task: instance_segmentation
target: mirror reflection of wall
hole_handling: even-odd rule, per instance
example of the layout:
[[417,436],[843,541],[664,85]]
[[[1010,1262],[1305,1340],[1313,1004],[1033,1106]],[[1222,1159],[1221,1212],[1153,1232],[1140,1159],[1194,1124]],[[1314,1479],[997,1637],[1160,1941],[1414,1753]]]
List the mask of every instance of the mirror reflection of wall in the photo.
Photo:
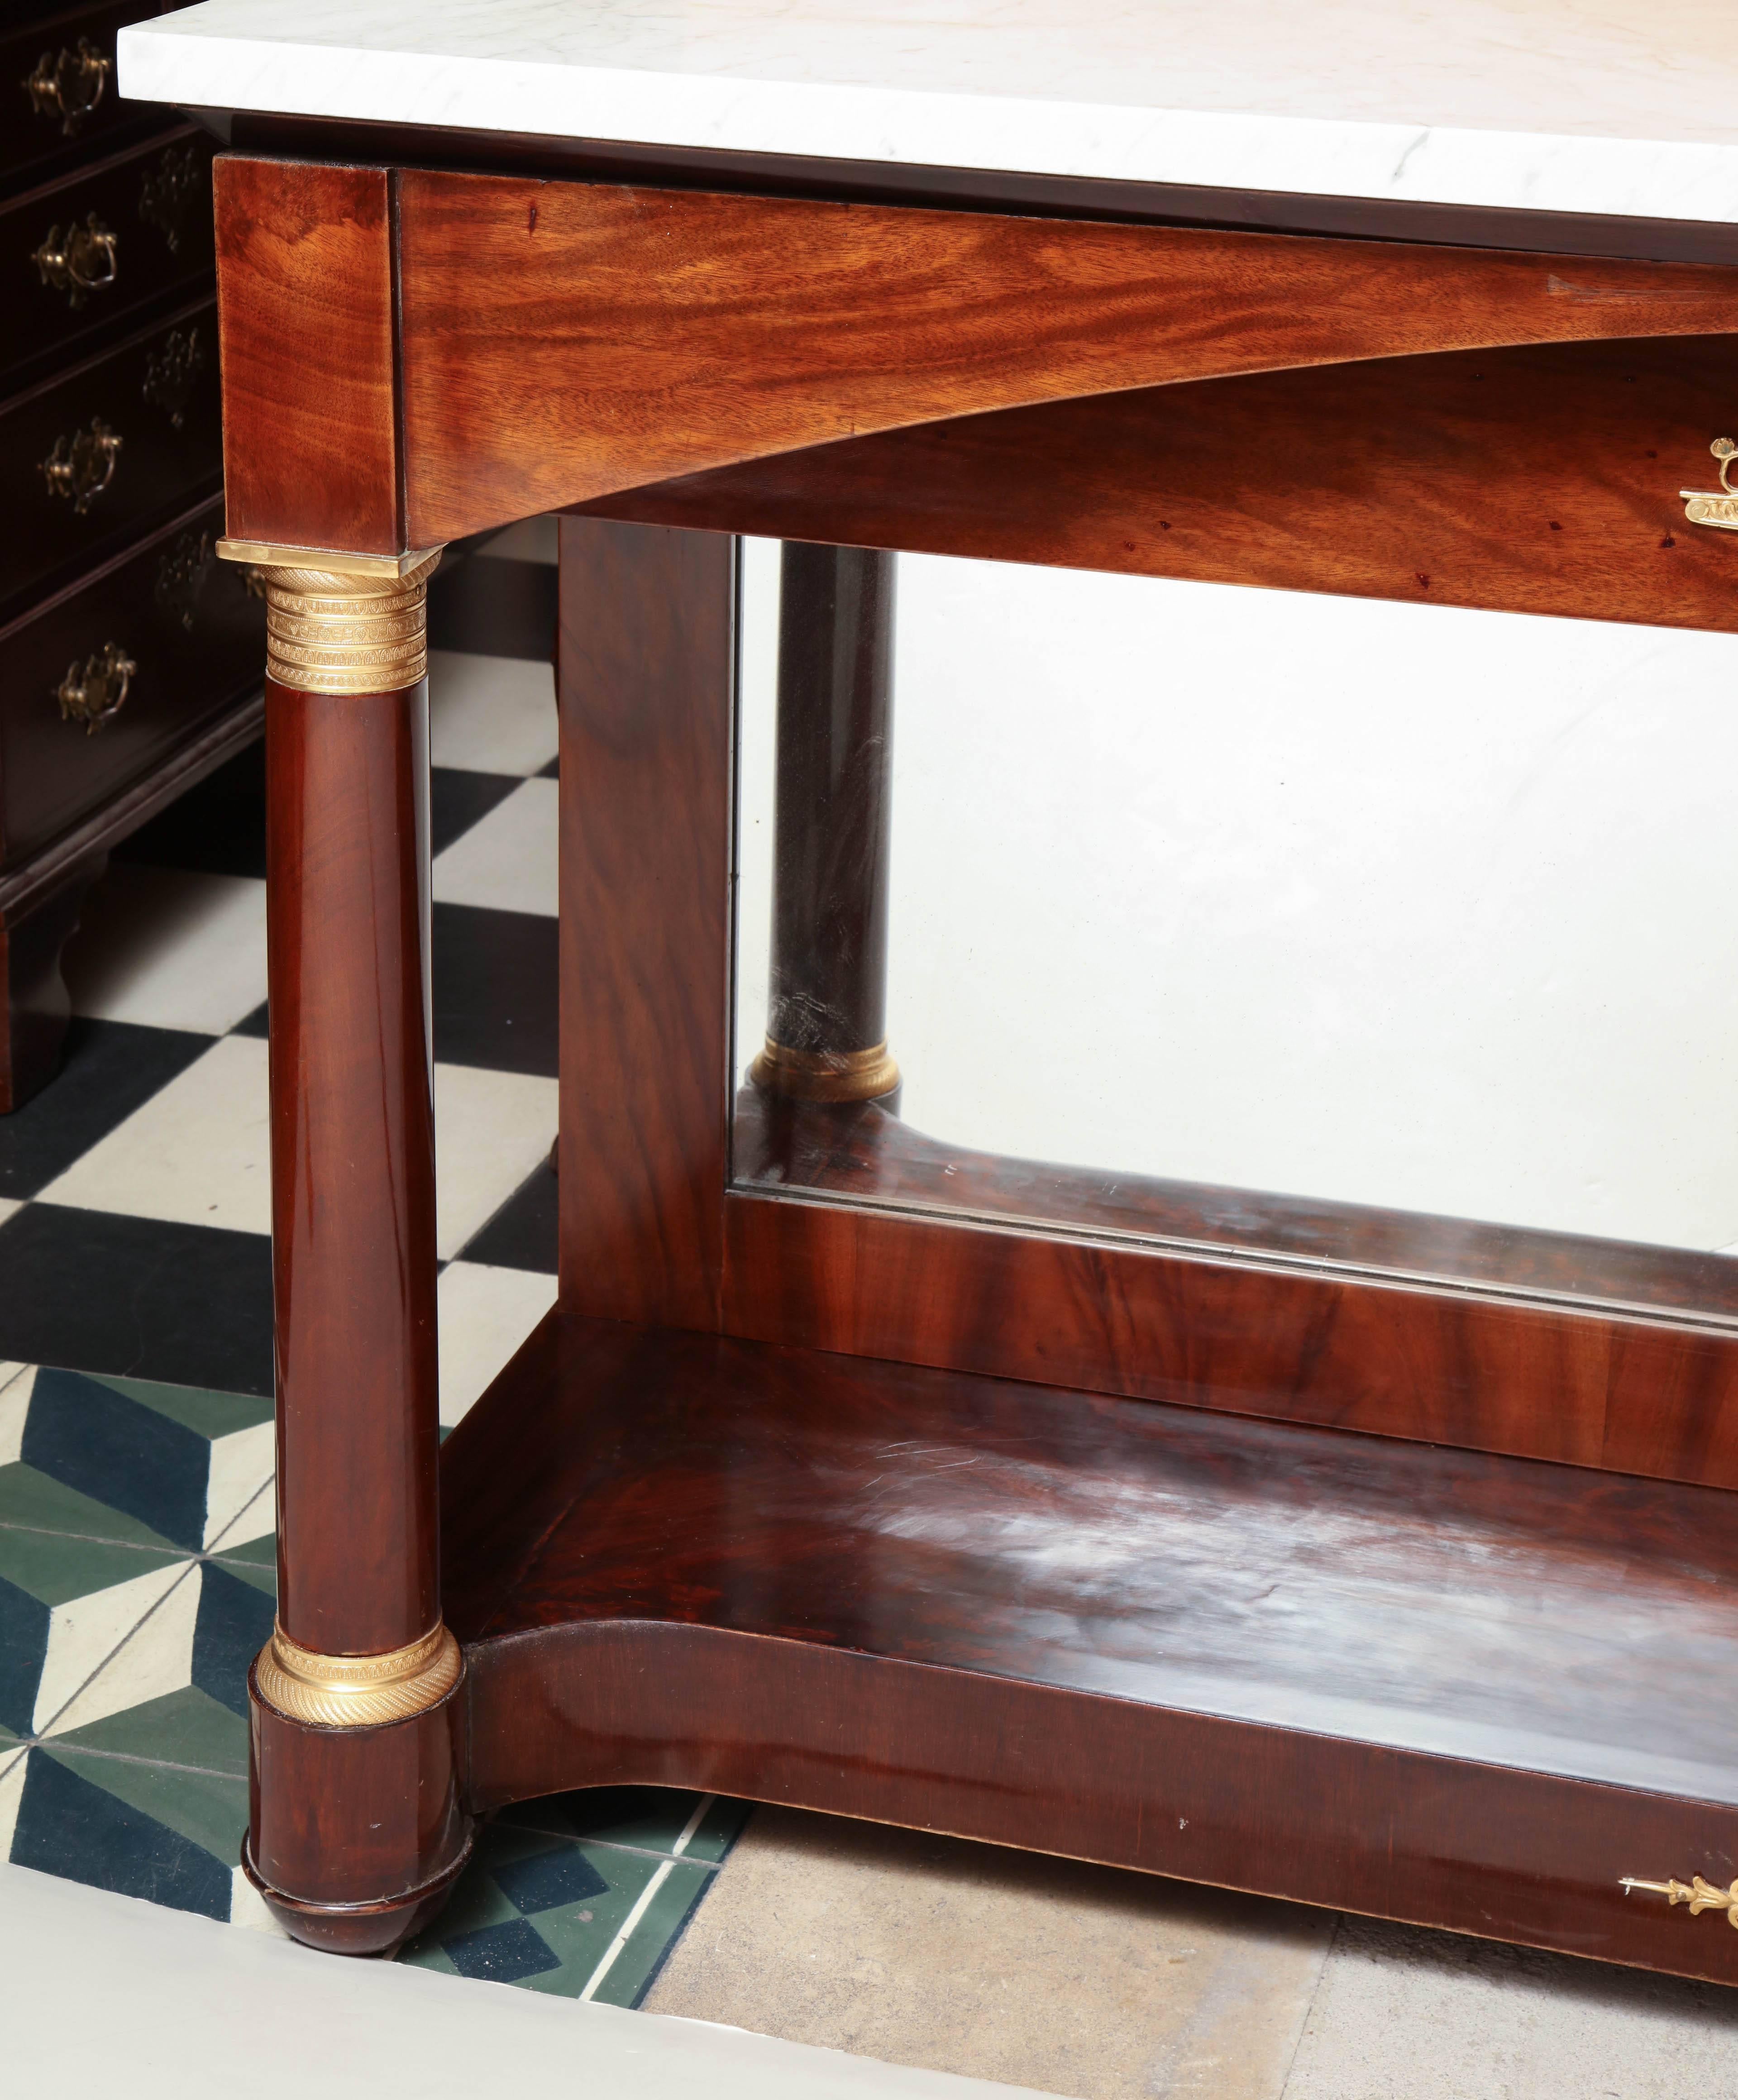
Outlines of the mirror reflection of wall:
[[[1738,638],[901,556],[898,566],[889,1030],[909,1124],[982,1151],[1713,1251],[1738,1243]],[[779,558],[775,543],[748,541],[745,552],[737,1063],[744,1071],[766,1028]]]

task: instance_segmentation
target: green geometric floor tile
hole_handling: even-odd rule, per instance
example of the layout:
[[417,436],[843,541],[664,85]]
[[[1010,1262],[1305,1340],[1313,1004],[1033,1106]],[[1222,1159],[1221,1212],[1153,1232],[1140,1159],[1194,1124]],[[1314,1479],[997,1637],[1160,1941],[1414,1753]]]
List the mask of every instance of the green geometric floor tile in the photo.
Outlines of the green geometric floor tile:
[[[620,1845],[670,1855],[705,1797],[696,1793],[651,1787],[608,1787],[581,1790],[516,1804],[502,1811],[501,1820],[523,1829]],[[728,1851],[748,1812],[748,1806],[714,1796],[682,1851],[686,1855],[716,1862]]]
[[173,1542],[136,1518],[98,1501],[21,1461],[0,1467],[0,1526],[18,1526],[90,1538],[174,1550]]
[[0,1807],[11,1823],[10,1858],[14,1864],[218,1919],[229,1917],[236,1856],[248,1809],[245,1783],[38,1747],[0,1777]]
[[222,1860],[227,1870],[237,1860],[248,1818],[248,1791],[245,1778],[183,1771],[174,1767],[74,1751],[58,1740],[33,1753],[33,1758],[50,1758]]
[[30,1522],[56,1518],[50,1498],[36,1482],[11,1479],[23,1469],[51,1480],[78,1500],[60,1502],[54,1528],[74,1529],[102,1538],[133,1538],[142,1525],[149,1538],[196,1552],[231,1532],[239,1544],[271,1519],[271,1499],[258,1500],[273,1465],[271,1407],[264,1400],[44,1367],[23,1374],[0,1392],[0,1521]]
[[188,1685],[52,1738],[55,1752],[82,1749],[112,1753],[228,1775],[245,1780],[249,1759],[249,1728],[245,1719],[197,1687]]
[[[651,1896],[629,1935],[591,1994],[597,2001],[632,2009],[637,2005],[713,1877],[710,1869],[680,1859],[655,1868]],[[539,1928],[559,1951],[560,1943],[539,1920]]]
[[584,1844],[498,1822],[480,1833],[475,1854],[449,1905],[430,1930],[400,1955],[415,1965],[518,1985],[549,1994],[577,1998],[593,1982],[624,1924],[633,1927],[593,1994],[617,2005],[635,2003],[711,1877],[708,1868],[598,1844]]
[[216,1392],[104,1374],[99,1382],[179,1423],[211,1441],[273,1420],[273,1404],[269,1398]]
[[276,1585],[276,1544],[275,1533],[232,1549],[219,1542],[211,1556],[232,1569],[239,1577],[275,1597]]
[[52,1608],[128,1581],[150,1568],[187,1559],[171,1547],[113,1544],[100,1539],[0,1526],[0,1577]]

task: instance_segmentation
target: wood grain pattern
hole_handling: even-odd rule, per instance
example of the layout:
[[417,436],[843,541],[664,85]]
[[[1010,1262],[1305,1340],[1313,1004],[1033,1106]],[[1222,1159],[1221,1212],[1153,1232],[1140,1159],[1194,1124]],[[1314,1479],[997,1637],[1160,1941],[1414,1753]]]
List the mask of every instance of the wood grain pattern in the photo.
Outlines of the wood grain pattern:
[[368,1728],[320,1728],[289,1719],[262,1701],[250,1668],[250,1824],[243,1868],[284,1929],[302,1943],[346,1955],[386,1952],[422,1927],[441,1908],[470,1854],[473,1824],[460,1798],[465,1776],[466,1686],[462,1679],[438,1705],[406,1721]]
[[395,391],[390,179],[386,170],[262,161],[223,155],[214,165],[228,532],[232,537],[367,554],[397,552],[404,547]]
[[732,721],[735,607],[734,547],[721,537],[576,520],[562,522],[558,648],[561,716],[561,1295],[568,1309],[706,1327],[716,1323],[727,1147]]
[[733,1193],[726,1202],[723,1331],[763,1339],[1453,1445],[1726,1487],[1738,1486],[1738,1341],[1728,1332],[1696,1331],[1634,1316],[1564,1310],[1435,1286],[1342,1276],[1059,1233]]
[[593,513],[696,527],[1137,574],[1723,631],[1738,629],[1738,553],[1729,536],[1686,524],[1678,489],[1716,485],[1708,443],[1731,422],[1733,338],[1530,347],[1384,360],[1149,390],[981,416],[845,442],[599,500]]
[[847,1198],[881,1207],[990,1220],[1101,1237],[1132,1237],[1277,1255],[1293,1261],[1383,1273],[1398,1282],[1434,1280],[1671,1317],[1738,1325],[1738,1260],[1719,1254],[980,1153],[920,1132],[881,1103],[792,1101],[747,1084],[739,1092],[733,1127],[733,1168],[738,1187]]
[[1737,1560],[1724,1496],[1319,1432],[1233,1422],[1051,1390],[552,1317],[445,1447],[448,1607],[472,1670],[471,1785],[478,1807],[569,1786],[623,1781],[704,1787],[1014,1843],[1665,1969],[1738,1980],[1738,1943],[1621,1892],[1623,1873],[1738,1873],[1738,1769],[1720,1714],[1687,1710],[1681,1690],[1738,1652]]
[[682,192],[410,170],[400,177],[404,389],[409,539],[421,545],[657,479],[876,430],[1011,406],[1239,373],[1502,344],[1738,331],[1738,276],[1722,267],[1643,263]]
[[271,1107],[277,1417],[278,1614],[290,1639],[319,1653],[368,1654],[406,1646],[433,1627],[438,1613],[436,1286],[432,1059],[426,1026],[429,840],[426,682],[392,695],[336,697],[294,691],[267,681],[268,969],[271,1023]]

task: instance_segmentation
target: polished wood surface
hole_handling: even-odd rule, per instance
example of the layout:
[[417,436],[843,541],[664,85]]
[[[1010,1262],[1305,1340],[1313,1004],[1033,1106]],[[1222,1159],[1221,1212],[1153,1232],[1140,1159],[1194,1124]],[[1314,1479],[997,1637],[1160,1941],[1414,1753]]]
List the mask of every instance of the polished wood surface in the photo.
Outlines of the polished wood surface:
[[442,1906],[470,1855],[474,1826],[460,1799],[465,1758],[466,1686],[462,1679],[439,1703],[408,1720],[366,1728],[319,1728],[288,1719],[262,1700],[250,1670],[250,1827],[243,1855],[244,1868],[283,1928],[307,1943],[351,1955],[386,1952],[418,1930]]
[[66,867],[58,881],[14,905],[0,894],[0,1114],[10,1114],[42,1089],[58,1070],[71,1013],[71,999],[61,969],[62,951],[77,925],[86,898],[107,867],[107,852],[98,850]]
[[702,1327],[716,1324],[728,1143],[731,711],[735,644],[735,550],[721,537],[576,520],[562,524],[558,654],[561,718],[561,1296],[570,1310]]
[[1687,1972],[1738,1979],[1738,1943],[1621,1891],[1621,1875],[1735,1872],[1738,1762],[1718,1705],[1683,1697],[1738,1661],[1737,1550],[1724,1495],[1058,1391],[552,1316],[443,1450],[447,1608],[472,1669],[471,1789],[479,1807],[560,1787],[620,1780],[712,1788],[1007,1842]]
[[271,1101],[277,1410],[278,1614],[290,1639],[320,1654],[368,1654],[408,1646],[434,1626],[438,1612],[436,1287],[432,1054],[428,1033],[429,839],[426,682],[397,694],[337,697],[298,692],[267,681],[268,968],[271,1020]]
[[784,1101],[748,1085],[739,1092],[733,1128],[733,1166],[739,1187],[830,1195],[888,1207],[1061,1229],[1095,1237],[1125,1236],[1281,1256],[1295,1261],[1384,1273],[1398,1281],[1458,1282],[1502,1292],[1685,1317],[1688,1325],[1738,1326],[1738,1260],[1725,1255],[986,1154],[929,1135],[875,1103]]
[[214,168],[228,534],[237,538],[359,553],[397,552],[404,547],[395,383],[390,179],[384,169],[286,165],[222,157]]
[[986,415],[842,443],[600,500],[593,512],[649,522],[1136,574],[1730,632],[1738,628],[1731,536],[1687,525],[1678,490],[1718,485],[1708,444],[1728,427],[1733,338],[1520,348],[1377,361],[1155,389]]
[[408,545],[430,545],[523,515],[672,476],[882,430],[1006,407],[1221,375],[1489,345],[1738,332],[1738,276],[1727,269],[949,212],[410,170],[398,176]]
[[772,1043],[807,1056],[867,1051],[885,1042],[892,811],[893,686],[895,565],[890,555],[855,547],[791,544],[782,549],[777,696],[773,898],[767,1035]]

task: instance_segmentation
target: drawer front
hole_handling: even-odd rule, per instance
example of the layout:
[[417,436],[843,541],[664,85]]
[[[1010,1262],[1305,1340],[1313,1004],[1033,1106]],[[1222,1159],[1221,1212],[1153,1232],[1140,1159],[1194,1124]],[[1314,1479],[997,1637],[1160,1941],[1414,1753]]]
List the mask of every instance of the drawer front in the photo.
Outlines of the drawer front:
[[106,329],[145,302],[178,292],[189,301],[210,287],[214,263],[210,164],[215,147],[205,135],[189,128],[14,201],[0,210],[0,364],[16,385],[32,360],[51,357],[58,364],[77,354],[98,329]]
[[248,592],[245,571],[216,560],[212,545],[223,528],[221,498],[185,514],[104,572],[0,633],[0,865],[15,866],[133,781],[236,697],[258,686],[264,668],[264,602]]
[[156,521],[185,510],[201,496],[215,493],[222,477],[220,409],[214,302],[205,302],[0,409],[0,621],[22,607],[23,601],[102,561]]
[[154,125],[162,128],[176,121],[174,112],[138,102],[121,102],[117,89],[116,44],[119,28],[159,11],[139,0],[105,0],[105,3],[62,11],[44,9],[34,25],[0,33],[0,186],[14,189],[51,179],[65,169],[96,157]]

